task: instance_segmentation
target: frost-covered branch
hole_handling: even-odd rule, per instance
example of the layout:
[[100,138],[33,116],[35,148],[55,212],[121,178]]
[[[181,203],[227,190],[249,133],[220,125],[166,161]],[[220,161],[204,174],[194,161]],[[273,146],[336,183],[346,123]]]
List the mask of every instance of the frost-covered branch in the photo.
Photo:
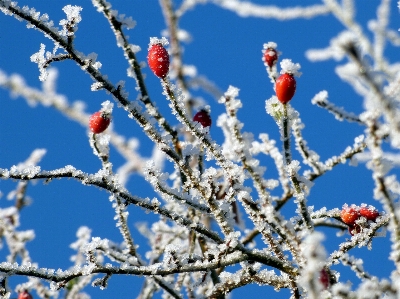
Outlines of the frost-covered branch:
[[319,107],[327,109],[328,111],[334,115],[337,120],[345,120],[362,124],[362,122],[356,114],[346,112],[343,108],[337,107],[333,104],[328,101],[328,92],[326,91],[321,91],[312,99],[312,103],[319,106]]
[[[381,0],[376,6],[376,16],[364,23],[364,14],[357,16],[357,2],[353,0],[326,0],[314,5],[259,4],[251,0],[160,0],[154,4],[163,15],[166,26],[161,38],[150,37],[147,60],[150,71],[160,79],[152,92],[153,80],[147,84],[138,53],[145,46],[131,43],[126,31],[137,25],[133,19],[117,12],[107,0],[92,0],[92,14],[97,9],[109,23],[112,38],[126,60],[128,80],[133,79],[134,97],[128,95],[123,79],[115,83],[103,71],[95,53],[83,54],[78,48],[84,41],[83,18],[87,12],[86,7],[67,5],[62,8],[65,16],[56,27],[48,15],[8,0],[0,0],[0,12],[21,21],[51,40],[52,50],[48,51],[43,43],[30,58],[39,67],[40,88],[31,88],[20,75],[8,75],[0,70],[0,87],[9,92],[11,97],[21,96],[32,106],[52,107],[63,116],[82,126],[100,168],[96,173],[86,173],[71,165],[46,171],[38,165],[46,150],[35,150],[27,160],[18,164],[2,159],[0,173],[8,194],[0,209],[0,244],[8,251],[0,265],[0,297],[12,298],[32,295],[42,298],[86,299],[90,296],[84,293],[90,285],[104,290],[120,275],[145,277],[138,299],[151,299],[160,290],[163,298],[206,298],[223,299],[237,288],[247,288],[250,284],[288,290],[292,299],[347,298],[353,299],[386,296],[397,297],[400,292],[400,230],[398,165],[400,142],[400,63],[388,55],[388,48],[400,46],[400,34],[389,26],[393,1]],[[268,27],[272,19],[278,29],[279,22],[328,16],[344,26],[344,31],[335,33],[324,49],[307,49],[306,58],[315,62],[331,59],[346,62],[335,66],[337,76],[351,86],[357,95],[339,87],[328,94],[333,98],[354,99],[363,97],[363,103],[353,102],[351,108],[341,108],[331,101],[318,80],[311,82],[307,76],[296,84],[300,64],[282,58],[287,52],[272,41],[262,43],[261,72],[266,68],[265,85],[275,92],[265,103],[266,112],[275,120],[277,127],[261,126],[258,118],[255,132],[245,132],[243,120],[239,120],[239,109],[251,109],[255,115],[259,103],[238,100],[239,89],[230,85],[224,94],[216,85],[225,84],[216,63],[207,77],[196,74],[204,65],[188,65],[185,56],[200,64],[207,62],[211,51],[193,54],[190,43],[192,22],[185,21],[194,9],[210,12],[228,11],[229,18],[250,17]],[[30,248],[36,233],[30,229],[22,230],[30,203],[30,185],[42,180],[47,185],[56,179],[71,179],[86,186],[106,191],[119,235],[115,241],[91,236],[91,228],[80,226],[72,245],[71,266],[57,270],[42,268],[31,258]],[[310,90],[315,95],[311,102],[325,109],[337,119],[356,123],[365,129],[364,134],[345,144],[341,153],[310,147],[306,126],[293,106],[307,114],[309,103],[300,97]],[[66,60],[76,63],[84,75],[92,80],[88,87],[93,92],[106,92],[115,103],[103,99],[103,108],[89,116],[82,101],[71,102],[57,91],[57,73],[53,64],[65,64]],[[358,159],[372,172],[373,191],[364,190],[364,177],[354,179],[357,196],[348,196],[349,204],[334,196],[337,189],[345,187],[331,171],[341,171],[339,164],[355,165]],[[390,234],[391,246],[389,256],[396,268],[391,274],[363,270],[369,261],[359,258],[357,247],[372,249],[376,237],[384,237],[387,230]],[[141,145],[138,137],[126,138],[118,133],[120,113],[128,115],[143,132],[152,146]],[[295,50],[313,46],[315,40],[302,37],[294,40],[291,31],[286,31],[287,40]],[[8,133],[23,122],[25,115],[1,126]],[[225,106],[218,118],[213,117],[221,108],[206,100],[209,95]],[[360,281],[345,284],[341,273],[356,275]],[[242,41],[234,39],[230,51],[217,58],[222,60],[236,52],[234,45]],[[128,177],[135,172],[142,176],[131,183]],[[14,276],[26,276],[25,282],[14,282]],[[9,62],[18,66],[19,57],[10,57]],[[303,64],[304,73],[312,72],[310,64]],[[18,137],[24,150],[31,144]],[[359,132],[345,131],[346,136],[358,136]],[[102,47],[110,46],[105,33]],[[271,138],[280,137],[281,147]],[[239,61],[244,64],[248,58],[244,54]],[[165,100],[157,108],[156,98]],[[81,154],[80,162],[91,161]],[[321,138],[333,138],[328,131]],[[142,221],[132,225],[132,217]],[[2,146],[15,146],[7,140]],[[380,207],[369,203],[376,199]],[[143,179],[150,189],[141,186]],[[355,124],[343,123],[349,129]],[[243,85],[244,95],[250,91]],[[362,171],[362,166],[351,171]],[[324,176],[324,182],[315,179]],[[322,183],[322,188],[312,186]]]
[[[71,165],[64,168],[52,171],[40,171],[40,167],[33,167],[19,171],[14,168],[9,170],[5,169],[0,169],[0,178],[5,179],[31,180],[40,179],[45,179],[50,180],[56,178],[60,178],[64,177],[69,178],[73,178],[81,181],[85,185],[92,185],[97,186],[108,191],[114,195],[125,200],[125,204],[133,204],[168,218],[175,222],[188,228],[192,229],[219,244],[223,244],[225,242],[215,233],[210,231],[201,224],[193,222],[186,218],[176,214],[160,206],[159,200],[142,199],[136,196],[132,196],[126,191],[122,191],[124,188],[118,187],[117,183],[110,181],[100,174],[98,175],[89,175],[85,174],[81,171],[74,169]],[[284,262],[279,261],[276,259],[260,253],[249,251],[239,244],[236,244],[238,250],[243,251],[243,254],[248,255],[250,259],[273,266],[277,266],[278,268],[291,273],[296,273],[293,269]]]
[[130,18],[126,18],[122,15],[118,15],[117,11],[111,9],[111,4],[102,0],[93,0],[93,5],[97,7],[98,11],[103,13],[106,18],[108,19],[115,36],[116,36],[117,45],[122,48],[130,66],[128,70],[128,74],[135,79],[140,91],[141,95],[140,99],[148,110],[148,113],[154,117],[158,122],[158,124],[162,127],[171,135],[174,140],[174,143],[177,144],[177,133],[160,113],[152,101],[146,87],[140,65],[136,57],[136,53],[141,50],[139,46],[130,44],[126,35],[124,34],[123,27],[131,29],[135,26],[135,22]]
[[5,169],[0,169],[0,178],[5,179],[31,180],[42,179],[49,181],[56,178],[73,178],[79,180],[85,185],[94,185],[108,191],[116,196],[120,197],[125,200],[125,205],[133,204],[159,214],[197,231],[207,237],[219,243],[223,242],[218,235],[208,230],[202,225],[198,224],[194,224],[189,220],[165,209],[160,206],[160,202],[157,200],[144,199],[131,195],[115,182],[108,180],[102,173],[91,175],[86,174],[79,170],[77,170],[71,166],[51,171],[40,171],[40,167],[32,167],[21,170],[20,172],[17,168]]
[[226,9],[233,11],[242,17],[256,17],[269,19],[270,18],[284,21],[285,20],[290,20],[300,18],[304,18],[308,19],[322,15],[326,15],[330,13],[330,11],[328,7],[324,5],[316,5],[301,7],[301,6],[285,8],[281,8],[276,6],[268,5],[260,5],[253,3],[250,1],[228,0],[207,0]]
[[[64,95],[57,93],[56,86],[56,80],[58,76],[58,72],[54,67],[48,70],[49,74],[46,81],[42,83],[42,90],[28,86],[21,75],[17,74],[8,75],[0,70],[0,86],[10,92],[11,96],[15,97],[20,96],[26,100],[29,105],[35,106],[39,104],[49,108],[54,108],[70,119],[78,123],[83,127],[88,128],[88,124],[89,114],[85,113],[85,103],[78,101],[70,103]],[[156,148],[151,158],[147,158],[143,157],[138,153],[137,148],[138,142],[136,138],[131,138],[128,140],[110,127],[106,132],[110,137],[110,142],[127,162],[126,166],[121,169],[120,180],[126,178],[129,173],[136,172],[143,174],[143,170],[146,164],[146,160],[150,159],[156,162],[158,166],[165,159]]]

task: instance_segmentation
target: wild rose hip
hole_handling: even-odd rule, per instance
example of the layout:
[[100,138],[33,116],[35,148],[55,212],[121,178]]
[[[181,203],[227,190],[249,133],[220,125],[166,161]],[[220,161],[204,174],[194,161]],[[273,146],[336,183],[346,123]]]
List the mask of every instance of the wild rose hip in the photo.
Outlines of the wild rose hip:
[[349,226],[353,226],[355,223],[355,222],[359,217],[359,213],[356,207],[347,207],[347,206],[342,209],[340,216],[343,222],[349,225]]
[[280,76],[276,81],[275,90],[276,88],[276,95],[279,101],[283,104],[285,104],[291,100],[295,93],[296,89],[296,81],[292,74],[286,73]]
[[33,298],[30,294],[30,293],[25,290],[24,291],[19,293],[18,296],[18,298],[16,299],[33,299]]
[[361,226],[357,224],[353,224],[355,225],[349,225],[348,230],[351,236],[352,236],[361,232]]
[[193,121],[198,122],[204,127],[210,127],[212,123],[212,122],[211,118],[209,114],[206,110],[203,109],[196,113],[193,119]]
[[364,217],[368,220],[373,221],[375,221],[378,216],[379,216],[379,212],[374,208],[373,207],[369,207],[363,206],[364,207],[360,207],[359,212],[360,216]]
[[106,130],[109,125],[111,120],[108,114],[104,112],[100,111],[98,111],[90,116],[89,123],[89,127],[92,132],[96,134],[102,133],[102,132]]
[[149,49],[147,58],[148,60],[148,64],[153,73],[160,78],[164,78],[167,74],[169,70],[169,56],[167,50],[161,45],[163,44],[153,44]]
[[320,271],[319,280],[325,289],[329,289],[328,288],[330,285],[330,276],[327,270],[325,269],[323,269]]
[[268,48],[263,51],[263,60],[270,68],[275,65],[278,59],[278,55],[276,50],[272,48]]

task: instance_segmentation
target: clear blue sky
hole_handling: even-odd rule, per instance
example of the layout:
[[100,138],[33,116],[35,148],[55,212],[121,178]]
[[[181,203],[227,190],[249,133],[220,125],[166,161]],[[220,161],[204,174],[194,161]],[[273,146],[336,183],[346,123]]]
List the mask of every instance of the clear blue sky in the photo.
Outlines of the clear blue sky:
[[[193,40],[184,46],[184,63],[196,66],[199,74],[205,75],[224,92],[231,85],[238,87],[243,106],[239,113],[240,120],[245,124],[244,131],[253,132],[256,139],[260,133],[267,133],[279,143],[279,131],[274,121],[265,111],[265,100],[273,96],[273,89],[261,60],[263,43],[275,41],[284,58],[288,58],[301,65],[302,76],[297,80],[297,92],[291,103],[307,126],[303,132],[310,148],[319,153],[322,161],[343,151],[365,129],[358,124],[336,121],[331,114],[311,104],[312,97],[321,90],[328,90],[330,101],[354,113],[362,112],[363,99],[335,75],[334,68],[339,62],[310,63],[305,56],[305,51],[311,48],[325,48],[331,39],[345,28],[331,16],[322,16],[309,20],[281,21],[242,17],[208,3],[188,12],[181,21],[180,26],[191,34]],[[123,241],[113,220],[114,214],[106,192],[90,187],[86,187],[75,181],[62,179],[45,186],[42,182],[29,184],[28,193],[34,202],[21,213],[21,229],[35,229],[36,239],[27,245],[32,259],[42,267],[67,269],[71,264],[69,257],[74,253],[68,246],[75,241],[76,230],[83,225],[90,227],[93,235],[119,242]],[[63,116],[55,109],[39,105],[32,108],[21,98],[11,99],[8,92],[0,88],[0,168],[8,168],[26,159],[35,148],[44,148],[48,151],[40,165],[42,169],[49,170],[70,165],[89,173],[97,172],[101,165],[89,146],[86,129]],[[18,5],[29,5],[46,14],[56,23],[65,16],[61,8],[68,4],[83,6],[82,21],[76,34],[75,44],[77,49],[86,54],[96,52],[102,65],[101,71],[114,83],[124,79],[131,99],[137,98],[133,83],[126,75],[127,64],[106,19],[86,0],[67,1],[21,0]],[[21,73],[29,86],[40,88],[39,73],[36,64],[30,62],[30,56],[39,50],[40,43],[46,44],[48,51],[54,47],[38,30],[26,29],[25,23],[0,13],[0,69],[8,74]],[[309,197],[309,203],[317,209],[325,206],[329,209],[342,207],[344,203],[370,203],[381,209],[380,204],[373,199],[371,174],[363,164],[353,167],[346,164],[318,179]],[[140,61],[146,61],[148,39],[154,36],[161,37],[165,24],[157,0],[131,1],[112,1],[113,8],[133,18],[138,25],[128,32],[130,42],[143,48],[137,55]],[[77,100],[85,101],[87,114],[100,110],[101,103],[112,98],[102,91],[90,92],[91,80],[74,62],[53,63],[59,72],[58,92],[65,95],[70,102]],[[373,240],[373,250],[357,249],[352,253],[366,259],[365,268],[372,274],[387,278],[393,265],[387,259],[389,236]],[[95,298],[135,298],[142,283],[142,278],[113,276],[110,280],[108,289],[104,291],[89,286],[86,291]],[[151,155],[152,144],[134,121],[128,118],[124,110],[115,108],[113,126],[120,135],[141,139],[139,152],[146,157]],[[151,96],[161,111],[168,113],[169,109],[157,78],[145,67],[147,85]],[[233,292],[233,298],[253,297],[261,294],[271,294],[272,298],[289,298],[288,291],[274,292],[271,287],[252,286]],[[366,28],[367,20],[376,17],[376,1],[364,1],[356,14],[368,36],[373,36]],[[133,195],[155,196],[141,177],[134,175],[127,185]],[[193,91],[194,95],[202,96],[211,107],[213,122],[226,109],[208,94]],[[134,207],[130,207],[129,223],[135,232],[134,222],[150,222],[155,218]],[[0,209],[12,205],[5,196],[16,186],[14,181],[0,181],[0,190],[4,196],[0,199]],[[346,236],[337,237],[333,230],[326,229],[326,247],[330,253]],[[391,28],[397,30],[399,17],[397,3],[392,2]],[[266,174],[270,179],[277,174],[270,159],[260,158],[268,169]],[[147,246],[145,238],[135,233],[134,240],[141,245],[138,251],[144,256]],[[122,165],[123,161],[113,149],[110,157],[115,169]],[[223,137],[220,128],[213,126],[210,135],[220,143]],[[386,51],[390,62],[398,58],[398,51],[390,46]],[[269,1],[283,6],[300,5],[298,1],[276,1]],[[358,282],[353,273],[340,279]],[[294,206],[290,205],[283,212],[292,215]],[[2,262],[7,252],[4,247],[0,252]],[[309,5],[319,1],[301,1],[301,5]],[[170,123],[177,124],[176,120],[169,116]],[[22,280],[12,279],[11,284]]]

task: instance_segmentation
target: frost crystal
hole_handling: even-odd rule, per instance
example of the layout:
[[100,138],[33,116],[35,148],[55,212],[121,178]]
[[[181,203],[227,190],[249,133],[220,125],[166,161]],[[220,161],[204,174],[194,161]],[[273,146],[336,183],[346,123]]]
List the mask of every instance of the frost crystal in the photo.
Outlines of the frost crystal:
[[280,64],[281,66],[281,74],[288,73],[298,77],[300,77],[302,73],[300,72],[299,71],[301,67],[299,63],[294,64],[291,60],[292,59],[283,59]]
[[263,45],[263,49],[275,49],[277,48],[277,44],[274,42],[267,42],[269,43],[264,43]]
[[63,10],[67,17],[66,21],[65,19],[61,20],[59,24],[64,28],[59,32],[61,36],[73,36],[75,31],[77,30],[77,24],[82,20],[80,14],[82,7],[76,6],[68,5],[63,8]]
[[108,100],[106,101],[101,104],[102,106],[102,107],[101,111],[106,113],[110,115],[112,114],[112,112],[114,104],[112,103]]
[[165,47],[166,46],[169,44],[168,40],[164,37],[163,37],[160,39],[156,37],[150,37],[150,41],[148,49],[148,51],[151,47],[152,46],[156,44],[160,44]]
[[91,87],[91,91],[97,91],[103,88],[104,84],[103,86],[103,83],[99,82],[96,82],[92,84]]
[[39,52],[36,53],[31,56],[30,59],[33,62],[37,63],[40,72],[40,76],[39,77],[40,81],[44,81],[46,80],[48,76],[48,72],[46,70],[45,66],[47,62],[47,59],[51,56],[50,52],[47,52],[46,55],[46,59],[45,56],[45,45],[41,43]]

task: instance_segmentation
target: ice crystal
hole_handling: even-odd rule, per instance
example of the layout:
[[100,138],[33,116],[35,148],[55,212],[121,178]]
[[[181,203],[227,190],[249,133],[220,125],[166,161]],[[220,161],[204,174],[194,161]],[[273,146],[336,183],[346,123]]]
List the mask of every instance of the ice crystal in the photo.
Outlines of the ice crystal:
[[66,21],[65,18],[58,23],[64,28],[59,32],[61,36],[73,36],[75,31],[77,30],[77,25],[82,19],[80,15],[81,9],[82,11],[82,7],[78,6],[66,5],[63,9],[64,13],[65,13],[67,17]]
[[104,84],[100,82],[96,82],[92,84],[91,87],[91,91],[97,91],[103,88],[104,86]]
[[296,63],[296,64],[291,61],[291,59],[284,59],[280,62],[281,68],[281,74],[288,73],[293,75],[294,76],[300,77],[302,73],[300,72],[299,71],[301,67],[299,63]]
[[264,43],[263,45],[263,49],[275,49],[277,48],[277,44],[274,42],[267,42],[269,43]]
[[40,81],[44,81],[46,80],[48,76],[48,72],[46,70],[45,66],[47,62],[47,59],[49,59],[51,55],[50,51],[46,53],[46,58],[45,55],[45,45],[43,44],[40,45],[40,50],[36,53],[31,56],[30,59],[33,62],[37,63],[40,72],[40,76],[39,77]]
[[164,37],[163,37],[160,39],[156,37],[152,37],[151,36],[150,41],[148,49],[149,51],[151,47],[152,46],[156,44],[160,44],[165,47],[166,46],[169,44],[168,40]]

